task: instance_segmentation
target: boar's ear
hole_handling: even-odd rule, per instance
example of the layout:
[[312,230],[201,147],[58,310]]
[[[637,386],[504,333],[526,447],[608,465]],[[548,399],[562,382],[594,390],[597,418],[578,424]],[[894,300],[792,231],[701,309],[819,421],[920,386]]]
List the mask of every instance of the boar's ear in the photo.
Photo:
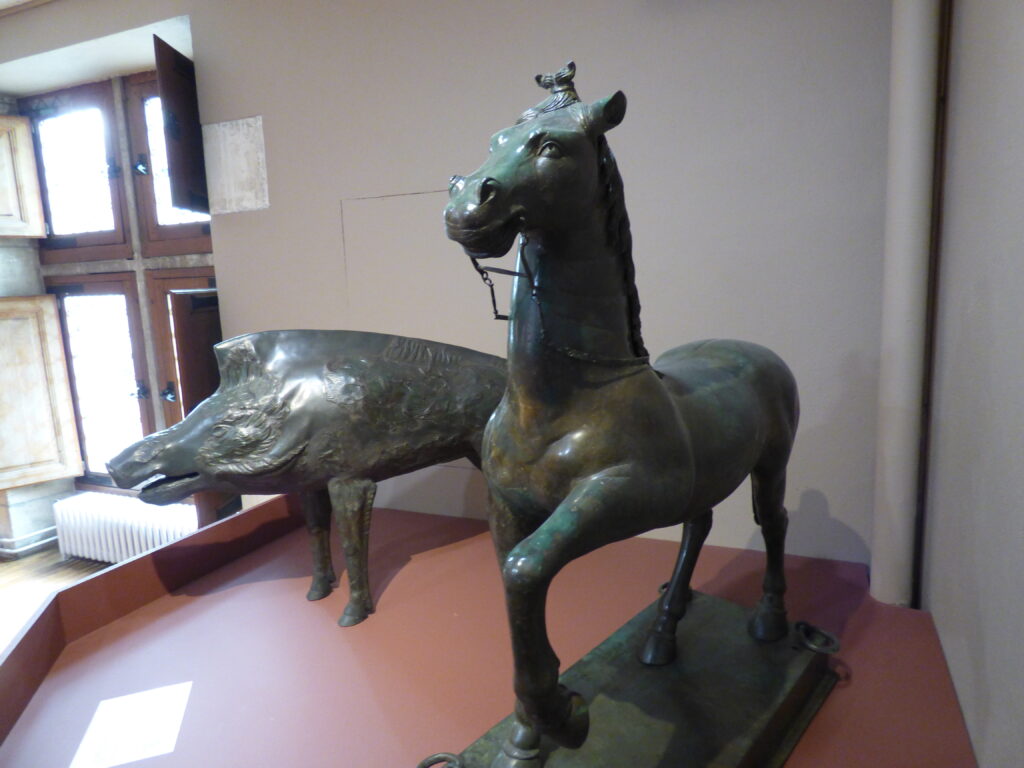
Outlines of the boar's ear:
[[258,377],[262,372],[262,365],[250,340],[243,338],[230,340],[215,345],[214,350],[217,360],[222,386],[226,388],[239,385]]

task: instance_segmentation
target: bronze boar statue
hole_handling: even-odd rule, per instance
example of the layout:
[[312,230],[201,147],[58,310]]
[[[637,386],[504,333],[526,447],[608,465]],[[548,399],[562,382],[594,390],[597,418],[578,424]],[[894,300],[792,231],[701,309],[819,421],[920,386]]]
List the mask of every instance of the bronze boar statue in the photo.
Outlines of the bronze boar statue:
[[348,627],[365,619],[374,609],[368,586],[367,550],[371,511],[378,481],[465,456],[478,467],[483,430],[505,387],[506,365],[504,359],[457,346],[399,336],[357,331],[287,330],[246,334],[215,345],[221,380],[219,388],[179,423],[129,446],[107,465],[116,484],[128,488],[150,480],[140,491],[141,500],[162,506],[203,490],[261,494],[300,492],[313,554],[313,579],[307,598],[313,601],[329,595],[336,580],[330,553],[330,517],[333,510],[344,549],[350,581],[350,600],[338,624]]

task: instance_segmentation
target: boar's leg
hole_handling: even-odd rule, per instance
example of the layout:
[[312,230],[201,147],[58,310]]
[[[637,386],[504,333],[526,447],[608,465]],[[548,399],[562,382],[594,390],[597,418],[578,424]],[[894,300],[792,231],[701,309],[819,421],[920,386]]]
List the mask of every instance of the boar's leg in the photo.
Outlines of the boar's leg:
[[377,485],[370,480],[334,478],[328,484],[329,493],[345,554],[350,586],[350,600],[338,623],[342,626],[351,626],[364,620],[374,610],[368,582],[368,546],[371,513]]
[[312,558],[312,582],[306,598],[311,601],[321,599],[330,594],[337,579],[332,565],[330,539],[331,517],[331,503],[329,494],[325,487],[320,489],[303,491],[301,495],[302,506],[310,539]]

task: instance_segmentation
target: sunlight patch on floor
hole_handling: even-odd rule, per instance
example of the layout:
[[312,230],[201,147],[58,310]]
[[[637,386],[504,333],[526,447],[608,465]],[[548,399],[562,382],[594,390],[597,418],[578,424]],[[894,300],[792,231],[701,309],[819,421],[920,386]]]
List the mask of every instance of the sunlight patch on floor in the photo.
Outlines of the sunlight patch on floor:
[[190,681],[105,700],[100,702],[69,768],[110,768],[132,762],[173,752],[175,747],[192,686]]

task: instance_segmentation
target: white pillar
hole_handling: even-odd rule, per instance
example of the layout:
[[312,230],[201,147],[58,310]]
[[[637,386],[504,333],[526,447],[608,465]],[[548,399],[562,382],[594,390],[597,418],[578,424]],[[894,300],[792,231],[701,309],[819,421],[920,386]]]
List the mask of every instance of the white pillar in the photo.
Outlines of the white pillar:
[[885,603],[908,604],[911,596],[913,540],[917,488],[929,252],[940,7],[940,0],[894,0],[892,15],[892,40],[882,323],[871,577],[871,595]]

